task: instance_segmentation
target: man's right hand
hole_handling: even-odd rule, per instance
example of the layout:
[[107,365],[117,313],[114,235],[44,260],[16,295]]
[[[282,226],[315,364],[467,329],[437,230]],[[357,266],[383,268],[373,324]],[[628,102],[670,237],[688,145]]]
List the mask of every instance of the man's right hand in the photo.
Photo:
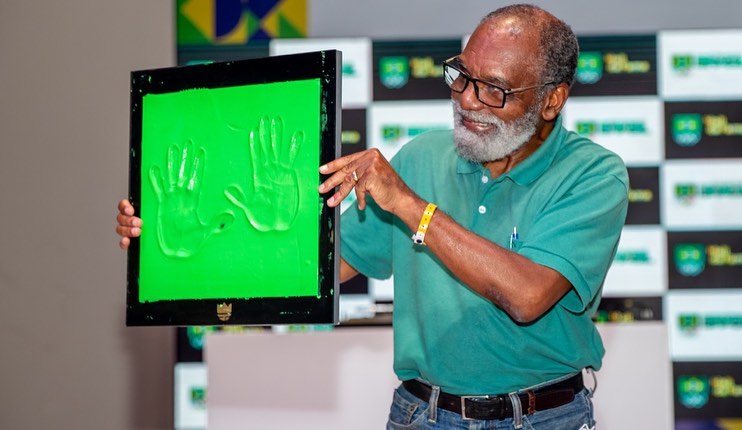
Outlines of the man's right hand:
[[134,215],[134,208],[128,200],[124,199],[119,202],[118,207],[119,213],[117,216],[117,221],[116,232],[121,238],[118,245],[124,250],[128,249],[130,242],[130,238],[135,237],[139,237],[141,233],[142,220]]

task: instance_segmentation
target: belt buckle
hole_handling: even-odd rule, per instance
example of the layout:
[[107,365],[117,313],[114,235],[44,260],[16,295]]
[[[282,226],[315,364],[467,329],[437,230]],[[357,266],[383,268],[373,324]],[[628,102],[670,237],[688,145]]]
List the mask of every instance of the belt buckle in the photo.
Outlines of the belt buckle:
[[[471,396],[460,396],[461,408],[461,415],[463,420],[468,421],[479,419],[491,419],[493,418],[475,417],[471,417],[467,416],[466,407],[466,401],[470,400],[475,402],[484,400],[488,401],[492,401],[496,402],[501,401],[500,397],[496,396]],[[500,410],[502,409],[500,406]]]

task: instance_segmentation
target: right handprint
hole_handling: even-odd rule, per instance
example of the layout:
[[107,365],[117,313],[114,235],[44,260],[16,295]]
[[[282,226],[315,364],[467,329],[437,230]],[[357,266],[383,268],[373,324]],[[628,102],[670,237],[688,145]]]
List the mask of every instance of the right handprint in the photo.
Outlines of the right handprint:
[[232,185],[224,192],[228,199],[244,211],[246,217],[252,226],[259,231],[285,231],[292,227],[299,210],[299,189],[298,178],[294,168],[296,158],[304,139],[304,132],[298,131],[294,132],[288,145],[283,142],[283,119],[279,116],[271,118],[265,116],[260,119],[257,129],[250,130],[249,139],[249,147],[253,170],[252,177],[247,177],[247,182],[253,186],[246,193],[239,185]]

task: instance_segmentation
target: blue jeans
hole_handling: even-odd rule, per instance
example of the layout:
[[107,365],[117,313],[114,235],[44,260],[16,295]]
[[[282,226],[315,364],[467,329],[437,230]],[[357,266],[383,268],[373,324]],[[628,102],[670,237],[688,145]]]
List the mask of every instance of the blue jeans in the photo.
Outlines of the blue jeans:
[[[419,399],[400,385],[395,391],[386,430],[418,429],[423,430],[448,429],[491,430],[520,429],[531,430],[593,430],[595,425],[591,395],[587,388],[576,394],[575,399],[571,402],[562,406],[521,416],[521,427],[517,426],[516,418],[509,418],[501,420],[463,420],[460,414],[436,407],[429,402]],[[431,398],[436,396],[437,388],[435,388]]]

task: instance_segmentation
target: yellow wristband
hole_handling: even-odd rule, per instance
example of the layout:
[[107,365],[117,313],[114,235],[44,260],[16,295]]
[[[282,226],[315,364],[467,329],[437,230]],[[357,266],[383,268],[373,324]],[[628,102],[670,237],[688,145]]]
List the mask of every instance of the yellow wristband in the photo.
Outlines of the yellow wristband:
[[422,216],[416,233],[412,237],[413,243],[420,245],[426,245],[424,241],[427,230],[432,217],[438,206],[432,203],[428,203],[424,211]]

